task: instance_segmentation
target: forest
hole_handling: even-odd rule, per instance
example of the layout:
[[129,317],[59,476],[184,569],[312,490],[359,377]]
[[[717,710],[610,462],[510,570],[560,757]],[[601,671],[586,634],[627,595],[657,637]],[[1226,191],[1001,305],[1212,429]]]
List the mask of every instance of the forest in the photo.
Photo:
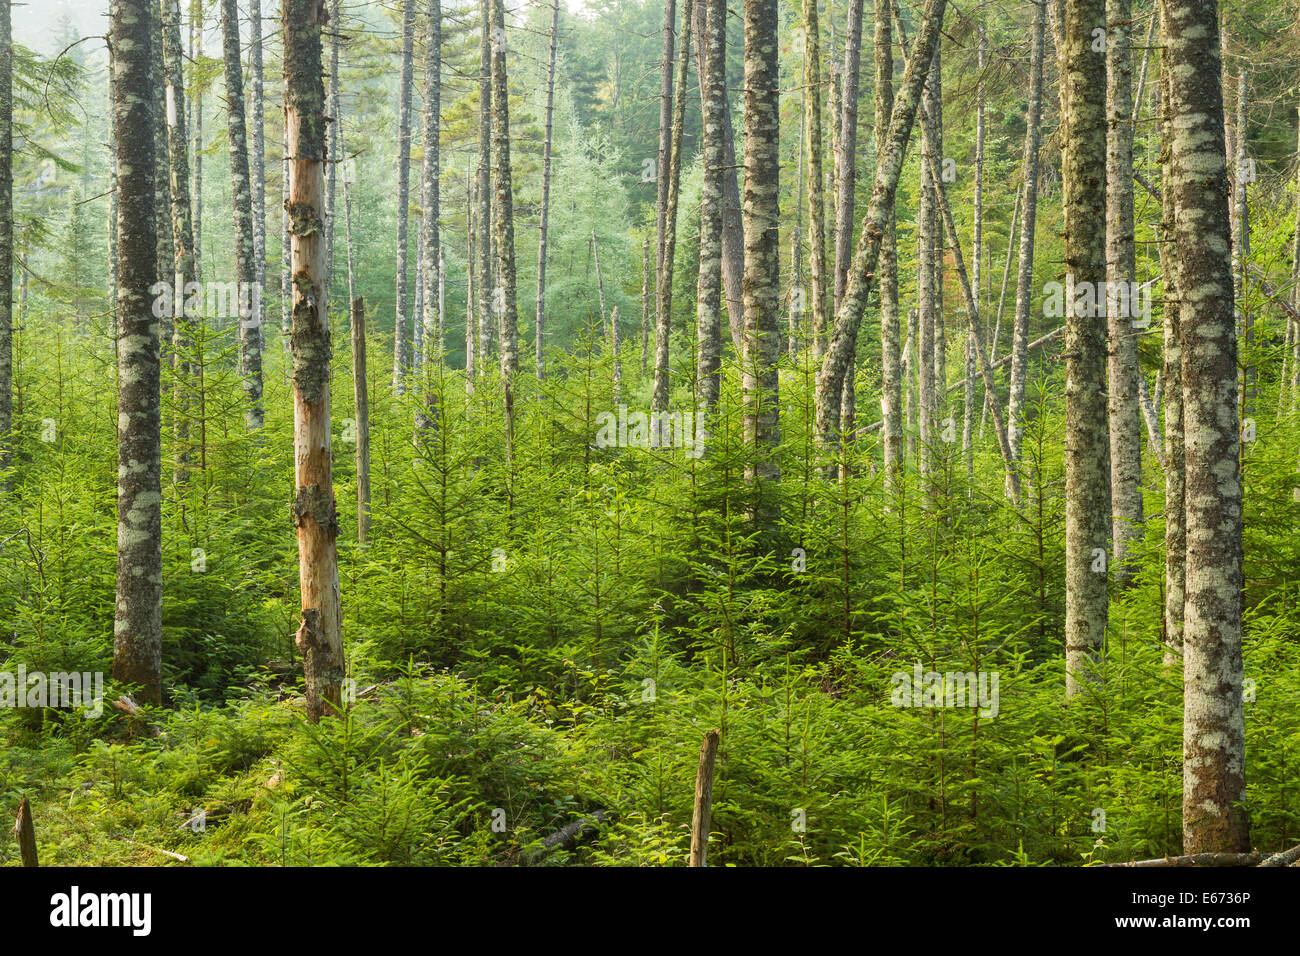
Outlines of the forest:
[[1291,0],[97,0],[62,5],[0,2],[0,799],[0,867],[1034,867],[1300,866],[1300,2]]

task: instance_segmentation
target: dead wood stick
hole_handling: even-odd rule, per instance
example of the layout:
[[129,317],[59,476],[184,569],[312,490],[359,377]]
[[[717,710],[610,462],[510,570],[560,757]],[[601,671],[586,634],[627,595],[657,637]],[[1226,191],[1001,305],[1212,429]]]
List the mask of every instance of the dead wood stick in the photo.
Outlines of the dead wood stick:
[[689,865],[693,867],[703,867],[707,865],[707,847],[709,835],[715,759],[718,747],[720,734],[719,730],[711,730],[705,736],[701,749],[695,788],[690,855]]

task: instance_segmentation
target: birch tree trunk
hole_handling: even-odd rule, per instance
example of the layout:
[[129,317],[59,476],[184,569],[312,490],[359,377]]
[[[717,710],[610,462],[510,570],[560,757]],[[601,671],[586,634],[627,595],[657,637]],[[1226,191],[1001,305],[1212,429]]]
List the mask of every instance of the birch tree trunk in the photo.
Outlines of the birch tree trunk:
[[557,52],[559,0],[553,0],[545,116],[545,133],[543,155],[542,192],[540,219],[537,274],[538,278],[535,327],[535,363],[537,381],[544,379],[545,294],[547,245],[550,197],[553,113]]
[[118,476],[117,497],[118,523],[113,678],[139,686],[144,703],[161,704],[162,597],[160,381],[159,321],[153,314],[151,288],[158,278],[154,137],[141,135],[141,130],[152,130],[153,99],[150,88],[154,59],[150,0],[115,0],[111,21],[118,200]]
[[[833,307],[837,310],[842,299],[851,255],[855,205],[858,110],[857,106],[861,65],[861,43],[864,0],[849,0],[843,76],[843,94],[839,124],[841,132],[835,156],[837,193],[834,238],[834,254]],[[884,131],[888,120],[888,107],[883,111],[884,121],[876,126],[876,136]],[[881,96],[878,73],[876,99]],[[892,88],[892,75],[886,79]],[[892,71],[892,51],[889,65]]]
[[1237,347],[1229,253],[1231,247],[1216,5],[1212,0],[1166,0],[1165,51],[1169,61],[1170,105],[1174,120],[1171,156],[1174,217],[1174,254],[1179,301],[1186,482],[1186,618],[1184,628],[1184,741],[1183,844],[1185,853],[1248,851],[1248,823],[1242,803],[1245,796],[1242,679],[1242,512],[1237,411]]
[[655,368],[652,398],[652,411],[666,410],[668,398],[668,357],[669,308],[671,304],[671,282],[664,286],[665,248],[667,244],[674,90],[673,77],[675,38],[674,34],[676,9],[675,0],[665,0],[662,33],[662,52],[660,86],[659,139],[656,161],[657,193],[656,198],[656,257]]
[[491,163],[492,137],[492,93],[491,0],[480,0],[479,98],[478,158],[476,192],[477,203],[478,317],[479,344],[476,354],[477,375],[486,375],[490,362],[491,345],[493,334],[493,306],[496,297],[493,290],[490,234],[492,230]]
[[678,64],[677,93],[674,103],[666,214],[661,266],[659,276],[656,336],[656,374],[651,409],[661,411],[667,408],[670,391],[669,351],[671,327],[672,285],[675,255],[685,110],[686,88],[691,42],[693,0],[685,0],[682,15],[682,27],[683,33]]
[[441,238],[439,221],[441,212],[440,153],[441,73],[442,14],[440,0],[427,0],[426,11],[423,104],[423,155],[421,177],[422,238],[419,252],[423,275],[422,298],[422,366],[424,373],[424,401],[426,409],[432,410],[436,404],[431,366],[435,360],[441,362],[443,342],[439,332],[442,319],[441,303],[438,297],[442,277],[440,260]]
[[503,0],[492,0],[492,108],[493,152],[496,168],[494,179],[496,216],[495,225],[499,279],[500,326],[499,331],[501,374],[503,379],[508,441],[513,448],[514,379],[518,368],[518,344],[512,176],[509,130],[509,114],[506,59],[507,53]]
[[261,331],[255,307],[250,307],[245,315],[245,303],[251,304],[251,293],[255,288],[256,278],[251,189],[245,120],[237,0],[222,0],[223,57],[228,109],[228,132],[236,254],[235,270],[239,291],[240,312],[239,317],[240,371],[245,400],[244,417],[248,430],[259,430],[263,425]]
[[[192,242],[196,281],[202,281],[203,270],[202,255],[202,209],[203,89],[203,85],[196,85],[192,101],[193,131],[193,190],[192,207],[193,237]],[[196,63],[204,55],[203,0],[192,0],[189,16],[191,33],[191,45]]]
[[934,155],[936,134],[933,111],[939,95],[938,82],[939,61],[936,48],[924,87],[922,107],[926,111],[921,121],[926,127],[923,138],[917,219],[918,263],[917,297],[919,321],[918,352],[919,388],[919,471],[924,476],[930,472],[936,453],[934,430],[939,402],[937,392],[944,384],[936,380],[937,354],[938,295],[937,280],[942,224],[938,221],[936,195],[939,185],[931,176],[931,171],[942,158]]
[[330,366],[329,291],[325,268],[324,202],[325,196],[326,123],[321,32],[328,20],[324,0],[284,0],[282,16],[286,86],[285,120],[290,162],[289,206],[293,284],[292,335],[296,499],[294,508],[299,554],[302,619],[295,642],[303,655],[308,719],[314,722],[341,709],[344,666],[337,552],[338,521],[332,480],[330,410]]
[[1131,550],[1140,537],[1143,514],[1141,483],[1141,413],[1138,392],[1137,330],[1143,325],[1133,309],[1136,297],[1127,295],[1136,277],[1134,242],[1133,115],[1131,80],[1131,0],[1106,0],[1108,29],[1106,52],[1108,128],[1107,135],[1107,288],[1106,304],[1109,340],[1108,373],[1108,399],[1112,509],[1112,559],[1116,589],[1127,587],[1135,570]]
[[[155,0],[148,5],[151,35],[153,39],[149,93],[153,105],[152,120],[152,132],[155,149],[155,204],[154,208],[157,260],[157,275],[160,280],[173,278],[174,254],[171,230],[171,200],[167,171],[169,167],[168,126],[162,36],[162,7],[159,0]],[[160,355],[163,360],[169,358],[174,330],[173,314],[165,310],[159,318]],[[165,393],[170,384],[163,379],[160,387]],[[178,99],[173,106],[179,108],[183,105]]]
[[726,15],[725,0],[699,0],[705,9],[704,30],[699,42],[703,55],[700,81],[703,92],[703,179],[700,218],[700,244],[697,296],[697,360],[698,404],[707,426],[707,415],[717,404],[720,395],[723,202],[724,156],[722,134],[726,101],[725,77]]
[[255,287],[250,299],[255,314],[249,318],[256,321],[260,348],[264,334],[266,309],[264,293],[267,275],[265,192],[266,188],[264,110],[264,84],[261,0],[249,0],[250,33],[250,63],[249,67],[252,152],[250,176],[254,277]]
[[821,80],[821,43],[816,0],[803,0],[803,14],[805,34],[805,51],[803,61],[803,79],[808,117],[807,127],[808,185],[810,288],[811,322],[809,332],[814,358],[820,360],[825,351],[827,317],[826,300],[826,254],[825,183],[822,158],[823,138]]
[[[881,402],[883,450],[888,488],[897,491],[903,467],[902,387],[900,364],[900,340],[896,235],[896,218],[891,207],[889,214],[881,225],[879,265],[882,372]],[[893,62],[891,19],[891,0],[874,0],[874,59],[876,91],[873,139],[875,144],[874,165],[878,168],[884,156],[893,103]],[[846,287],[837,284],[836,311],[840,310]],[[847,280],[848,243],[851,239],[851,230],[845,241],[845,284]],[[844,227],[840,220],[837,230]],[[837,240],[837,270],[839,257]]]
[[1025,419],[1025,395],[1027,375],[1030,311],[1033,298],[1033,278],[1043,94],[1046,0],[1035,0],[1031,41],[1030,85],[1023,159],[1024,184],[1017,271],[1015,309],[1012,331],[1008,408],[1008,434],[1013,460],[1019,468]]
[[1103,643],[1107,621],[1107,550],[1110,538],[1109,452],[1106,393],[1106,325],[1095,301],[1106,280],[1106,64],[1104,54],[1094,49],[1093,28],[1105,23],[1105,0],[1065,0],[1066,97],[1063,102],[1064,156],[1062,173],[1064,197],[1066,283],[1092,296],[1093,307],[1085,307],[1076,295],[1066,294],[1066,610],[1065,614],[1066,692],[1068,698],[1096,679],[1097,657]]
[[867,295],[880,257],[882,230],[881,223],[892,219],[895,193],[907,144],[916,115],[922,87],[937,44],[946,0],[927,0],[922,23],[898,96],[893,103],[886,146],[877,164],[872,197],[850,269],[844,296],[838,311],[827,352],[817,378],[817,434],[822,445],[829,447],[836,441],[844,378],[852,363],[852,351],[865,308]]
[[411,91],[413,79],[414,0],[403,0],[402,39],[398,109],[398,155],[395,310],[395,326],[393,384],[395,394],[405,394],[407,374],[412,363],[411,335],[407,320],[408,243]]
[[[779,479],[779,466],[774,456],[779,442],[779,382],[777,364],[780,352],[779,311],[779,88],[777,45],[778,0],[749,0],[744,9],[744,57],[746,133],[743,213],[745,249],[743,288],[744,312],[744,351],[742,363],[743,425],[745,440],[754,457],[745,470],[755,487],[755,513],[770,518],[773,510],[763,502],[762,482]],[[834,393],[838,412],[839,388]]]

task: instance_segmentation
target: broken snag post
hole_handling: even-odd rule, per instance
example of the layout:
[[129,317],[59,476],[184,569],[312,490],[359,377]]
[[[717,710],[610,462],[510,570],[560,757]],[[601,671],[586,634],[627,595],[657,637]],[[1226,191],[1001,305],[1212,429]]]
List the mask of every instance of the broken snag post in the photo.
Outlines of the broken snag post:
[[717,752],[720,734],[718,730],[711,730],[706,735],[702,745],[696,779],[689,865],[693,867],[704,867],[707,863],[707,846],[710,829],[710,821],[715,757]]
[[22,863],[23,867],[38,867],[37,850],[33,819],[28,799],[24,796],[21,801],[13,831],[20,848]]

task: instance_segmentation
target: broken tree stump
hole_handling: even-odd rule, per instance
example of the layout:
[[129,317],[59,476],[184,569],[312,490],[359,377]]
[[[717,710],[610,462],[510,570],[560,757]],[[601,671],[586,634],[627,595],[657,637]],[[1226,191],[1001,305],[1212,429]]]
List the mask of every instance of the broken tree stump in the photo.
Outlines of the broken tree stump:
[[37,849],[33,819],[28,799],[23,796],[13,830],[16,839],[19,844],[23,867],[38,867]]
[[706,734],[702,745],[696,779],[689,866],[694,867],[703,867],[707,865],[707,847],[709,835],[715,759],[718,747],[720,734],[718,730],[711,730]]

